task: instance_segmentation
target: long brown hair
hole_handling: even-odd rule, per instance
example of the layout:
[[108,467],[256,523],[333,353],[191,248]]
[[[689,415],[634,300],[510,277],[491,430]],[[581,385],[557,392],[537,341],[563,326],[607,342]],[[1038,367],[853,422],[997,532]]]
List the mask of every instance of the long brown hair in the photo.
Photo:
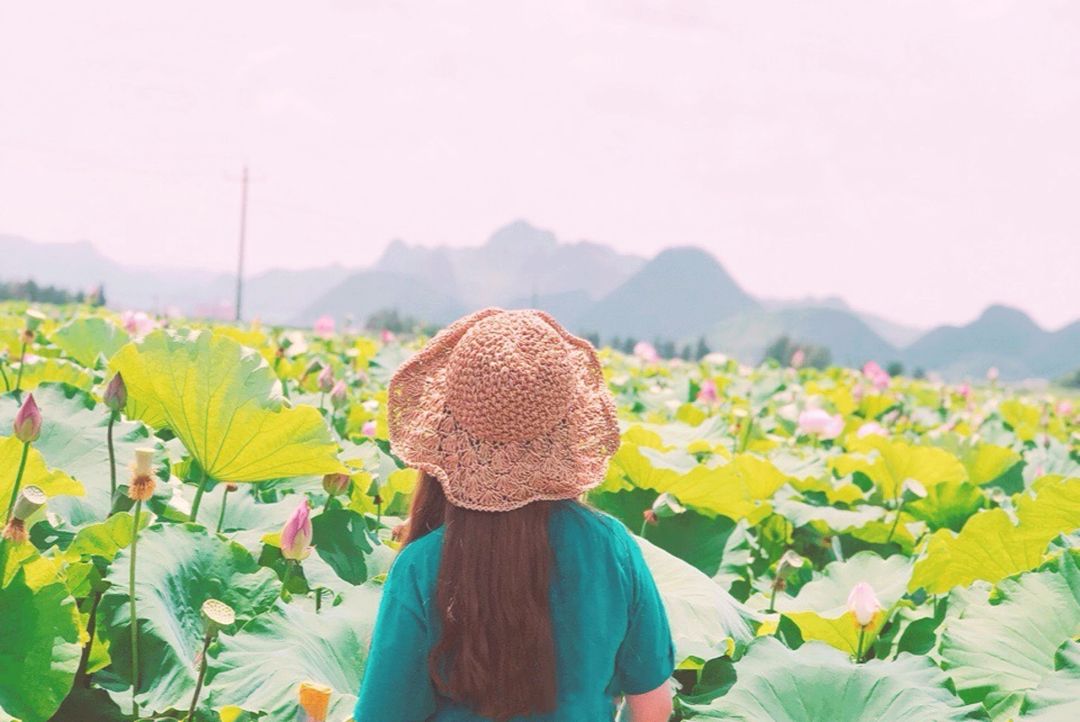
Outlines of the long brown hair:
[[556,706],[556,658],[549,604],[549,582],[554,562],[548,539],[548,520],[552,502],[538,501],[516,510],[504,512],[471,511],[449,504],[437,479],[422,472],[413,497],[404,543],[409,544],[445,523],[436,599],[441,621],[441,635],[428,655],[429,672],[440,693],[482,715],[501,722],[517,715],[553,713]]

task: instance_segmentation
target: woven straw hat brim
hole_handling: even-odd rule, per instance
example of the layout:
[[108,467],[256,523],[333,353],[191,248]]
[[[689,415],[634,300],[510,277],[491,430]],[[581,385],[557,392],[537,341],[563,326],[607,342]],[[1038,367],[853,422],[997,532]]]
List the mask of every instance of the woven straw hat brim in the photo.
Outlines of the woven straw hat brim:
[[[507,311],[497,308],[486,308],[462,318],[437,333],[423,349],[405,361],[392,376],[388,389],[388,420],[391,451],[410,466],[427,472],[438,478],[449,501],[456,506],[481,511],[510,511],[534,501],[573,498],[603,482],[609,460],[619,446],[620,437],[614,401],[607,387],[597,354],[589,342],[569,334],[553,317],[541,311]],[[467,430],[450,411],[448,369],[452,352],[465,334],[484,318],[504,314],[532,314],[555,329],[572,368],[572,390],[566,412],[544,433],[526,440],[496,441],[478,438]]]

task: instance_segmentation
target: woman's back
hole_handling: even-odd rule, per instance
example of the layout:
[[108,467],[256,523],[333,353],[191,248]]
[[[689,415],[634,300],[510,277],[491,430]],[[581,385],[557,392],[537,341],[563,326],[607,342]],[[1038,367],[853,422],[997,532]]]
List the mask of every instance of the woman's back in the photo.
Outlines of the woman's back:
[[[549,715],[514,718],[529,721],[590,722],[613,719],[615,696],[648,692],[663,684],[673,670],[673,653],[667,620],[656,588],[635,542],[617,520],[572,501],[553,502],[547,530],[554,561],[550,585],[550,612],[556,652],[557,710]],[[356,711],[356,722],[403,722],[429,720],[462,722],[486,719],[438,694],[429,676],[428,656],[440,633],[440,612],[436,607],[436,589],[446,529],[442,526],[404,548],[388,577]]]

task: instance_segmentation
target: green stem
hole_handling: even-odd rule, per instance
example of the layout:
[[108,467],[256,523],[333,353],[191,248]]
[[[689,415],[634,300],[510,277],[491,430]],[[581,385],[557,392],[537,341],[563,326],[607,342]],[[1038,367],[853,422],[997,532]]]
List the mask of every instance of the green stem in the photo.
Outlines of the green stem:
[[900,501],[896,513],[896,517],[888,535],[885,541],[886,545],[890,542],[897,528],[901,515],[904,503],[903,501]]
[[21,379],[25,362],[25,354],[27,346],[27,342],[24,338],[21,349],[20,356],[19,367],[16,378],[15,390],[16,398],[19,396],[21,388]]
[[96,631],[96,615],[100,601],[102,596],[101,592],[94,592],[92,597],[91,602],[86,629],[89,640],[87,644],[83,647],[80,662],[76,676],[76,684],[80,684],[85,688],[90,688],[90,677],[86,670],[87,670],[93,647]]
[[649,523],[647,519],[643,521],[639,534],[642,539],[646,539],[646,531]]
[[20,462],[4,518],[4,525],[10,520],[13,509],[19,493],[22,477],[24,472],[30,444],[24,442]]
[[208,475],[204,469],[201,469],[202,475],[192,506],[191,512],[189,516],[189,521],[193,523],[196,522],[199,509],[204,492],[209,479]]
[[219,517],[217,524],[216,532],[220,534],[222,531],[224,523],[226,510],[227,498],[230,491],[229,487],[226,485],[224,489],[223,497]]
[[132,541],[129,571],[129,606],[131,637],[132,683],[132,701],[133,715],[137,717],[139,713],[139,708],[136,697],[138,691],[139,673],[138,650],[138,629],[135,588],[137,541],[142,500],[137,500],[134,507],[133,514],[134,518],[132,534]]
[[0,376],[3,379],[5,387],[5,391],[10,391],[11,389],[10,383],[6,373],[3,368],[3,364],[0,362]]
[[114,423],[116,419],[116,413],[114,410],[110,415],[107,432],[107,440],[110,468],[110,489],[111,493],[110,500],[112,501],[116,493],[116,467],[113,434]]
[[860,627],[860,631],[857,644],[856,662],[858,663],[862,661],[863,653],[863,646],[866,627]]
[[743,453],[748,445],[753,425],[754,419],[753,415],[749,415],[747,422],[746,429],[739,443],[738,453]]
[[207,667],[207,658],[208,648],[212,639],[213,634],[209,631],[205,634],[202,650],[200,657],[200,667],[196,686],[186,720],[186,722],[191,722],[194,718],[194,714],[203,684]]
[[382,504],[381,499],[376,502],[377,516],[377,525],[381,525],[381,508]]
[[285,562],[285,570],[283,574],[282,583],[281,598],[286,601],[288,598],[287,586],[293,574],[294,566],[297,563],[292,560],[287,559]]
[[776,611],[775,606],[775,602],[779,587],[778,585],[774,584],[772,590],[770,597],[769,605],[766,611],[768,613],[773,613]]
[[315,610],[317,614],[321,611],[321,603],[323,591],[323,587],[317,587],[315,590],[316,598],[315,596],[316,601]]

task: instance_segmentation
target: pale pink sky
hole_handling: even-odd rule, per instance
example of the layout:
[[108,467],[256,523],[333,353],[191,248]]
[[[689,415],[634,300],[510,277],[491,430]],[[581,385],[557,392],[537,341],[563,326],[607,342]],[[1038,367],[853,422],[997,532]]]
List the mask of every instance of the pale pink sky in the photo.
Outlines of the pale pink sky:
[[194,1],[69,2],[8,2],[0,10],[0,231],[48,241],[91,240],[106,254],[133,262],[232,269],[240,165],[251,163],[250,267],[368,264],[394,236],[416,243],[477,244],[507,220],[523,217],[568,239],[588,238],[647,255],[674,243],[710,248],[750,292],[777,297],[840,294],[857,307],[912,323],[965,322],[995,300],[1020,306],[1051,328],[1080,316],[1080,2],[961,0],[751,2],[627,0],[390,0],[374,2]]

